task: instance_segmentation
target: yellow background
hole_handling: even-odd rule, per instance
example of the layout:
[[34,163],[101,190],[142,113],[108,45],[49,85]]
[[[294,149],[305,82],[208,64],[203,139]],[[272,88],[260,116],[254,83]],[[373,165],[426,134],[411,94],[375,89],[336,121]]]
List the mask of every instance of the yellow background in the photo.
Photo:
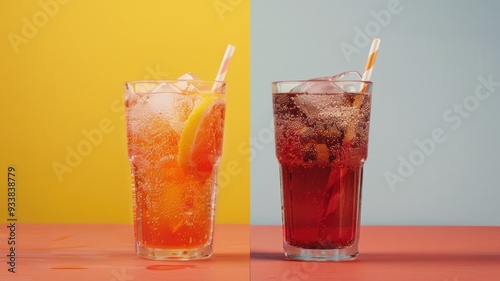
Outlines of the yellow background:
[[[20,222],[67,222],[132,223],[130,176],[126,147],[126,138],[123,107],[123,83],[130,80],[175,78],[187,72],[193,72],[202,79],[214,79],[227,44],[235,44],[236,50],[227,75],[227,109],[224,154],[219,170],[225,174],[218,192],[216,222],[221,223],[249,223],[249,163],[241,151],[247,151],[249,136],[249,55],[249,16],[250,12],[249,1],[222,0],[174,1],[108,1],[54,0],[28,1],[0,1],[0,70],[2,98],[0,104],[0,220],[6,221],[7,167],[13,163],[17,169],[17,217]],[[87,151],[91,151],[70,167],[66,159],[68,148],[75,150],[87,140],[84,132],[97,132],[103,122],[109,129]],[[52,166],[56,161],[72,170],[62,173],[59,180]]]

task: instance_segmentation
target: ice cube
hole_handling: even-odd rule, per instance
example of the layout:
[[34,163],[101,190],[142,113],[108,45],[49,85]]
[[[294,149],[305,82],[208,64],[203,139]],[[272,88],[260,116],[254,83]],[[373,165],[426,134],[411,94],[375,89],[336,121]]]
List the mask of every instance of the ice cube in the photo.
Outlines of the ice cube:
[[152,89],[151,88],[150,93],[180,93],[182,92],[179,88],[174,85],[170,85],[164,82],[163,82],[159,84]]
[[210,87],[205,83],[200,81],[194,81],[189,83],[187,90],[186,88],[186,92],[192,92],[197,93],[204,92],[208,92],[210,91]]
[[177,80],[181,80],[174,84],[177,87],[183,91],[185,91],[188,87],[190,84],[189,80],[200,80],[197,76],[190,72],[189,72],[185,74],[184,74],[177,78]]
[[178,76],[178,80],[200,80],[199,77],[198,77],[194,74],[190,72],[184,74],[179,77]]
[[154,89],[156,85],[155,83],[145,82],[138,82],[140,83],[136,83],[130,90],[131,93],[147,93]]
[[345,92],[340,88],[336,86],[334,82],[329,80],[319,80],[319,78],[316,79],[312,80],[311,80],[298,85],[298,86],[294,87],[290,92],[295,93],[320,94],[327,93],[341,93]]
[[197,76],[190,72],[183,75],[178,78],[179,81],[175,84],[176,87],[183,91],[188,92],[206,92],[210,90],[209,86],[205,83],[200,80]]
[[176,133],[180,135],[184,127],[185,123],[199,99],[199,96],[195,95],[169,95],[172,96],[168,103],[170,103],[168,107],[163,109],[160,113],[160,116],[165,119],[169,122],[171,127]]
[[335,83],[338,87],[342,88],[343,91],[351,93],[355,93],[360,91],[362,86],[360,83],[349,83],[349,81],[361,81],[362,77],[359,72],[355,71],[348,71],[332,76],[332,80],[337,81],[346,81],[341,83]]
[[332,95],[313,95],[316,94],[326,94],[324,93],[341,94],[351,92],[359,92],[359,83],[349,83],[349,81],[359,81],[363,77],[356,71],[348,71],[329,77],[320,77],[312,79],[301,84],[292,89],[290,92],[295,93],[305,93],[309,95],[301,95],[294,97],[295,103],[309,118],[319,118],[323,119],[330,118],[340,118],[341,116],[346,114],[350,116],[354,113],[347,109],[347,108],[339,113],[334,107],[343,106],[341,105],[347,106],[345,97]]
[[175,95],[169,94],[165,94],[161,93],[163,94],[155,94],[149,95],[147,102],[148,109],[152,112],[152,113],[157,114],[164,111],[168,108],[171,107],[174,103]]
[[324,119],[328,117],[328,112],[335,110],[334,107],[342,102],[342,96],[330,95],[298,95],[293,98],[298,108],[309,118],[319,118]]
[[329,77],[320,77],[314,78],[297,86],[293,88],[290,92],[295,93],[310,93],[314,94],[325,93],[338,93],[351,92],[353,91],[352,84],[340,83],[335,83],[335,81],[357,81],[361,80],[362,76],[356,71],[348,71]]
[[335,81],[360,81],[362,77],[359,72],[355,71],[348,71],[329,77],[322,77],[314,78],[306,82],[301,84],[294,88],[291,92],[299,93],[311,93],[315,94],[324,93],[333,93],[356,92],[360,92],[359,85],[360,84],[344,82],[340,83],[335,83]]
[[331,80],[337,81],[348,80],[359,81],[363,78],[362,77],[359,72],[355,71],[347,71],[333,76],[332,75]]

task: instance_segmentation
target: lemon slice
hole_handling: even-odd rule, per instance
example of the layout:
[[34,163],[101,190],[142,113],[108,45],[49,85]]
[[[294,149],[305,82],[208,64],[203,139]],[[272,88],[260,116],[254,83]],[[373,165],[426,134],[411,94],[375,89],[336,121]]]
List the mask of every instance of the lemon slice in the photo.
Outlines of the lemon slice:
[[200,122],[205,112],[209,107],[220,95],[214,94],[213,95],[207,94],[203,94],[200,99],[197,105],[193,109],[189,116],[181,133],[178,150],[178,163],[183,166],[187,166],[190,165],[190,157],[192,145],[194,141]]

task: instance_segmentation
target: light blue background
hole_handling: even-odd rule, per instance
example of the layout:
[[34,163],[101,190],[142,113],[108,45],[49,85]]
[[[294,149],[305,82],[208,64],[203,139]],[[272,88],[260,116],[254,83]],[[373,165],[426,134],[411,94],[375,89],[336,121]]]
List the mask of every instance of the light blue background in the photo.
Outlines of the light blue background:
[[[345,1],[251,0],[251,129],[253,158],[251,164],[251,224],[281,224],[279,172],[274,150],[274,139],[270,133],[272,129],[271,82],[279,80],[303,79],[334,74],[348,70],[362,71],[369,51],[369,44],[355,44],[356,29],[371,28],[372,35],[381,38],[380,50],[372,77],[374,83],[369,153],[365,168],[362,209],[362,225],[500,225],[500,167],[498,160],[500,153],[500,86],[494,87],[491,95],[484,100],[464,119],[452,107],[467,101],[473,106],[475,89],[479,86],[478,76],[500,83],[500,1],[413,1],[409,0]],[[408,160],[411,154],[416,155],[418,148],[414,141],[430,138],[434,129],[442,129],[446,137],[413,173],[391,188],[384,176],[388,172],[398,174],[399,156]],[[397,4],[397,13],[392,13],[390,21],[377,21],[373,14]],[[347,57],[340,48],[342,42],[358,48],[359,52]],[[450,120],[443,119],[445,112]],[[483,87],[481,93],[489,92]]]

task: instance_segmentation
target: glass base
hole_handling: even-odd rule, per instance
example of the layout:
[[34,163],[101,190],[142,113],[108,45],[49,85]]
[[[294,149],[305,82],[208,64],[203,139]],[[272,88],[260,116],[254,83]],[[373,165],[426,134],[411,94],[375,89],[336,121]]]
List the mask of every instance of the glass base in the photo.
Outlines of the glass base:
[[155,260],[191,260],[204,259],[208,258],[212,255],[213,249],[212,244],[201,248],[195,249],[186,250],[178,249],[170,249],[150,248],[137,244],[136,248],[136,252],[138,256],[143,258]]
[[284,246],[284,250],[286,258],[291,260],[312,261],[347,261],[356,259],[359,253],[357,245],[352,245],[352,246],[340,249],[304,249],[289,245],[285,241]]

